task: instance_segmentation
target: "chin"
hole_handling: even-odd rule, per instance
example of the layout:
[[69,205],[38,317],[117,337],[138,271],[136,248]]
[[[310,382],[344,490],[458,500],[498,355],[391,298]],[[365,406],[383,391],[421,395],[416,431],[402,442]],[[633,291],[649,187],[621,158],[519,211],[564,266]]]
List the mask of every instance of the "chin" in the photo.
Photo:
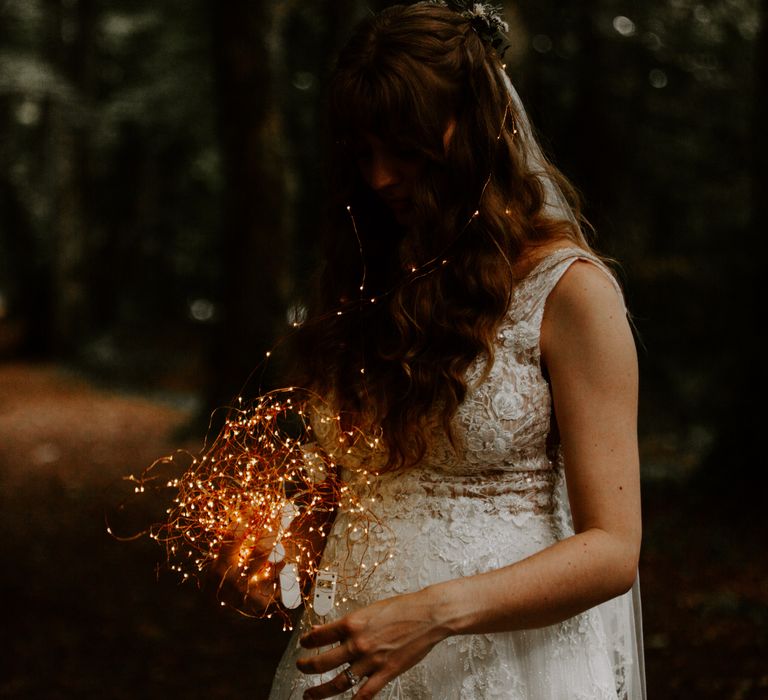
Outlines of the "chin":
[[412,208],[409,206],[407,207],[391,207],[390,210],[395,221],[402,226],[408,226],[413,223],[414,215]]

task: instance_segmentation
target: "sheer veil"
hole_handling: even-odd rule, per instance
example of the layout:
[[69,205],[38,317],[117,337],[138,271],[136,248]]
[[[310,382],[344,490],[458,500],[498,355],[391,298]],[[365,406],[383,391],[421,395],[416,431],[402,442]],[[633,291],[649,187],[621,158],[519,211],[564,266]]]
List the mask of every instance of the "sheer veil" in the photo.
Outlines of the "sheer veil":
[[526,164],[531,172],[536,175],[544,187],[545,195],[545,208],[555,218],[572,222],[580,230],[579,224],[564,194],[557,183],[551,176],[547,168],[547,160],[535,137],[533,129],[521,99],[506,71],[500,70],[506,86],[516,118],[517,139],[524,156]]
[[[616,676],[619,700],[646,700],[646,693],[640,588],[637,577],[631,590],[598,606],[603,623]],[[580,231],[580,226],[567,199],[557,182],[551,177],[545,156],[537,141],[520,96],[505,71],[501,72],[516,115],[517,137],[529,170],[539,178],[545,193],[545,207],[554,218],[572,222]],[[564,506],[570,521],[570,511],[564,480],[559,500]]]

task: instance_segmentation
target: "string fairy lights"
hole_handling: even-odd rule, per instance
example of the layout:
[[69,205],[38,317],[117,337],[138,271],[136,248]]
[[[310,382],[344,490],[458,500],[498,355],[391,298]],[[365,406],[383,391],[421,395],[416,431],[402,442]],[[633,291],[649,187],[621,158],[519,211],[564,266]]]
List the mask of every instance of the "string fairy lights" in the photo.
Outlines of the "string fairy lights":
[[[260,617],[282,616],[285,630],[293,628],[288,611],[303,603],[310,610],[319,603],[318,615],[330,612],[327,593],[338,585],[335,572],[319,569],[319,557],[331,515],[343,513],[350,524],[348,534],[368,533],[372,523],[380,524],[369,506],[376,501],[360,485],[371,487],[376,474],[363,467],[341,468],[338,461],[355,454],[375,455],[381,448],[381,437],[356,429],[342,430],[342,421],[317,395],[290,387],[265,394],[248,405],[239,397],[237,407],[230,408],[226,421],[213,443],[196,456],[188,455],[192,465],[179,477],[162,481],[159,468],[178,462],[179,453],[158,459],[138,476],[130,476],[136,495],[167,488],[173,495],[164,521],[151,527],[146,534],[165,548],[168,567],[186,580],[218,579],[219,601],[246,615]],[[360,589],[373,571],[362,565],[345,587]],[[314,594],[308,589],[317,578]]]
[[[328,615],[337,606],[336,591],[359,591],[392,553],[383,553],[372,562],[345,567],[343,580],[337,571],[321,568],[320,557],[333,517],[343,515],[348,551],[375,526],[383,526],[374,511],[377,472],[370,467],[385,450],[380,431],[343,428],[343,421],[321,397],[304,389],[290,388],[271,391],[248,403],[238,397],[217,437],[197,455],[180,452],[157,460],[138,476],[129,476],[136,494],[167,489],[173,494],[164,520],[143,532],[165,548],[167,566],[184,580],[218,579],[219,602],[251,617],[281,616],[285,631],[293,628],[289,611],[303,603],[314,617]],[[357,305],[376,303],[397,290],[446,266],[450,261],[448,247],[420,265],[410,265],[409,274],[380,295],[365,297],[367,271],[363,246],[351,205],[346,207],[358,245],[362,269],[358,300],[350,300],[312,320],[316,322],[342,315]],[[481,204],[492,179],[492,171],[483,184],[475,210],[459,231],[457,241],[481,215]],[[181,476],[164,480],[159,474],[161,467],[177,465],[182,454],[192,462]],[[496,141],[500,142],[512,110],[511,97],[504,111]],[[513,117],[510,132],[512,139],[519,135]],[[277,346],[264,354],[268,361]]]

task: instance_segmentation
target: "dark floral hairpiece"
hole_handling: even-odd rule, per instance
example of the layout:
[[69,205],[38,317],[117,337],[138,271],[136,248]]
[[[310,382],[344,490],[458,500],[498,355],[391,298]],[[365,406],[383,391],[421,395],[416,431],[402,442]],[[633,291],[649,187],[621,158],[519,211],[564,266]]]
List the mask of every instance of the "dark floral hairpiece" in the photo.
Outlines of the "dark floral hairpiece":
[[509,41],[506,35],[509,29],[508,23],[503,19],[500,6],[484,3],[479,3],[468,0],[430,0],[431,4],[440,5],[457,13],[468,20],[472,27],[482,40],[491,45],[496,51],[501,58],[509,47]]

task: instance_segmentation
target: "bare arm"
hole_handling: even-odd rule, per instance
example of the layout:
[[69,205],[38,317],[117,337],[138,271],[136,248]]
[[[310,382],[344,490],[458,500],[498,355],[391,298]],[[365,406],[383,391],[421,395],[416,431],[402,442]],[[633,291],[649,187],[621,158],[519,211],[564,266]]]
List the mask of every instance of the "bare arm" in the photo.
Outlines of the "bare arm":
[[[641,537],[639,471],[636,429],[637,405],[637,361],[633,340],[619,296],[606,275],[590,263],[573,262],[547,300],[541,336],[542,357],[550,376],[555,409],[564,453],[569,494],[576,534],[526,559],[491,572],[429,586],[421,591],[384,600],[309,632],[301,642],[309,648],[340,642],[334,649],[299,661],[299,668],[308,673],[324,672],[349,662],[354,674],[369,676],[355,697],[372,698],[387,682],[422,659],[436,643],[449,636],[540,627],[557,623],[629,589],[635,578]],[[330,697],[350,687],[342,673],[333,680],[311,690],[306,697]]]
[[558,622],[627,590],[635,579],[641,537],[639,467],[636,432],[638,379],[635,346],[619,297],[606,275],[590,263],[575,261],[547,300],[541,336],[542,358],[548,370],[565,459],[568,488],[576,534],[520,562],[489,573],[436,585],[431,590],[439,601],[436,616],[450,634],[495,631],[544,626]]

